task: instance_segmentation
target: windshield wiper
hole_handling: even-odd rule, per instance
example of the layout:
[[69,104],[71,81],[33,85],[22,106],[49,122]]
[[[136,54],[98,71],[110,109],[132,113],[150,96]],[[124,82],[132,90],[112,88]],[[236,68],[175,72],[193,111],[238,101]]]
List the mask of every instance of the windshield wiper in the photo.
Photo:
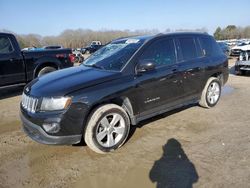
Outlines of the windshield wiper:
[[89,65],[87,64],[83,64],[84,66],[91,67],[99,69],[104,69],[104,67],[102,66],[96,65],[98,64],[93,64]]

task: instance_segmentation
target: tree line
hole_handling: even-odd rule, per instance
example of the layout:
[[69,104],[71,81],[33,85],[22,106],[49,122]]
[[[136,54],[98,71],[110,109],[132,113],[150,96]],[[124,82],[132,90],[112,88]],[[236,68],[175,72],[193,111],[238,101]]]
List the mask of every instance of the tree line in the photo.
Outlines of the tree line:
[[[31,46],[40,47],[50,45],[61,45],[66,48],[75,48],[84,47],[90,44],[91,41],[98,40],[105,44],[116,38],[131,36],[139,35],[152,34],[156,34],[160,31],[156,29],[148,30],[137,30],[133,31],[127,30],[102,30],[96,31],[88,29],[78,29],[74,30],[70,29],[67,29],[57,36],[45,36],[43,37],[39,35],[35,34],[20,35],[12,32],[16,36],[21,48],[28,47],[33,47]],[[250,38],[250,26],[244,27],[237,27],[234,25],[229,25],[224,28],[218,27],[214,33],[214,37],[218,40],[233,39],[246,38]],[[178,31],[194,31],[207,32],[207,28],[202,28],[193,30],[187,29],[182,29],[174,30],[166,29],[165,32]],[[6,30],[0,29],[0,31],[10,32]]]
[[250,38],[250,26],[242,27],[238,27],[234,25],[228,25],[228,26],[224,28],[218,27],[217,28],[214,33],[214,36],[216,40],[222,40],[235,39]]
[[28,47],[33,47],[31,46],[40,47],[50,45],[61,45],[66,48],[77,48],[84,47],[88,45],[93,41],[101,41],[103,45],[109,42],[114,39],[123,37],[139,35],[152,34],[158,33],[160,31],[156,30],[138,30],[134,31],[124,30],[107,30],[95,31],[88,29],[79,29],[75,30],[67,29],[57,36],[47,36],[43,37],[39,35],[35,34],[22,35],[16,34],[14,35],[16,36],[18,41],[21,48]]
[[[61,45],[66,48],[77,48],[84,47],[88,45],[93,41],[97,40],[102,42],[104,44],[108,43],[114,39],[123,37],[141,35],[155,34],[160,33],[159,30],[155,29],[147,30],[137,30],[133,31],[127,30],[104,30],[96,31],[88,29],[78,29],[76,30],[68,29],[62,32],[60,35],[56,36],[47,36],[43,37],[39,35],[35,34],[20,35],[7,30],[0,30],[0,31],[13,33],[16,37],[18,41],[21,48],[28,47],[33,47],[31,46],[40,47],[50,45]],[[199,31],[206,32],[206,28],[202,28],[200,29],[190,30],[184,29],[174,30],[177,31]],[[166,28],[165,32],[170,32],[173,30],[167,29]]]

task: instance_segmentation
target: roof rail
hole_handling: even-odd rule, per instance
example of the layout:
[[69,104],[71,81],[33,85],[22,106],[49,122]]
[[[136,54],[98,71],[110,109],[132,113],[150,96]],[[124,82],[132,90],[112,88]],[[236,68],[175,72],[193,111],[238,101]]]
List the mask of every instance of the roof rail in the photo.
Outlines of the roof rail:
[[160,36],[165,34],[163,33],[159,33],[154,36]]

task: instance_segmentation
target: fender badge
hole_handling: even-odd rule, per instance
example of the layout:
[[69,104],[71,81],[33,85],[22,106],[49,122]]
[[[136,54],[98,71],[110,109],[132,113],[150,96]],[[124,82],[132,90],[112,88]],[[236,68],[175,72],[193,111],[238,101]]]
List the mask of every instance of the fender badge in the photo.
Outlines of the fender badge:
[[25,90],[27,93],[30,91],[29,87],[26,87]]

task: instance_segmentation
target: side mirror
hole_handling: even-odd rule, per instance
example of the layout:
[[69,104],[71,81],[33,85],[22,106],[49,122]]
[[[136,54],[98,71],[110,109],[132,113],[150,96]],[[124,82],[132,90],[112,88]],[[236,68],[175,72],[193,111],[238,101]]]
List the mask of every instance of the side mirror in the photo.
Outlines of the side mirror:
[[140,73],[141,73],[154,70],[155,68],[155,62],[151,60],[143,60],[142,62],[141,60],[137,66],[137,72]]

